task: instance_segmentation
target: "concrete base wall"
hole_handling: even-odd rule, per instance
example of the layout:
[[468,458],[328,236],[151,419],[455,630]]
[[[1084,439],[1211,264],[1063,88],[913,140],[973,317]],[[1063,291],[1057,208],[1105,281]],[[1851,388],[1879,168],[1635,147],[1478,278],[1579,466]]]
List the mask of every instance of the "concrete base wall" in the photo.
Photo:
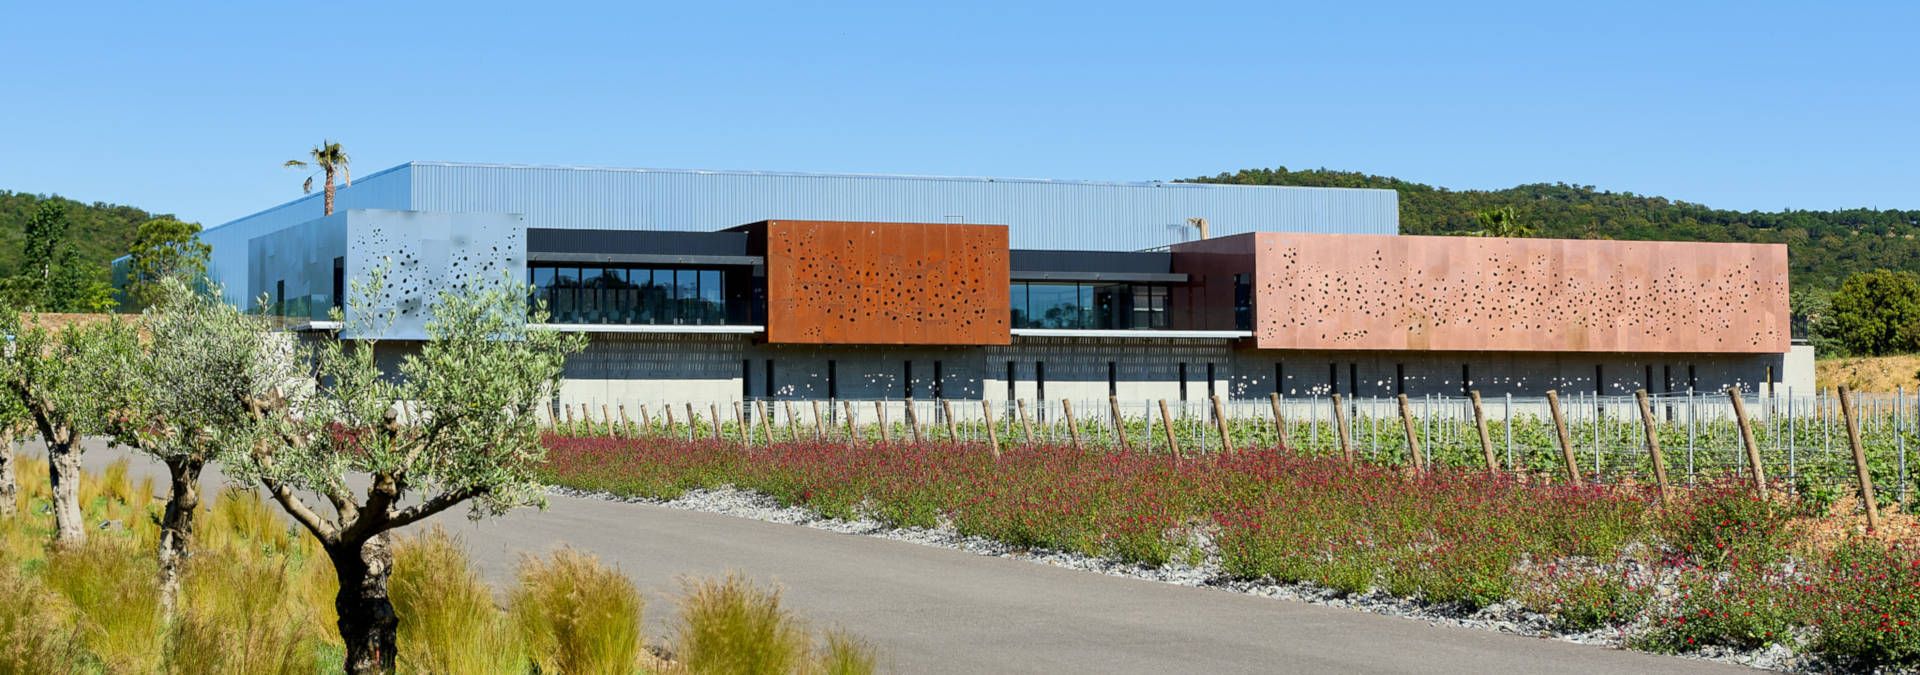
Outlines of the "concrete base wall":
[[1228,398],[1262,398],[1277,391],[1288,397],[1323,396],[1332,391],[1363,397],[1461,395],[1463,376],[1485,396],[1537,396],[1552,388],[1569,395],[1595,393],[1624,396],[1643,386],[1653,392],[1718,391],[1732,385],[1756,392],[1771,374],[1775,391],[1813,392],[1810,358],[1804,354],[1706,355],[1354,352],[1292,352],[1247,350],[1227,340],[1155,339],[1016,338],[1012,345],[977,348],[779,346],[756,344],[751,336],[723,335],[596,335],[586,352],[570,361],[561,393],[562,403],[597,405],[728,402],[750,398],[807,399],[983,399],[1103,400],[1111,393],[1125,401],[1203,399],[1209,395],[1208,365],[1212,366],[1212,392]]

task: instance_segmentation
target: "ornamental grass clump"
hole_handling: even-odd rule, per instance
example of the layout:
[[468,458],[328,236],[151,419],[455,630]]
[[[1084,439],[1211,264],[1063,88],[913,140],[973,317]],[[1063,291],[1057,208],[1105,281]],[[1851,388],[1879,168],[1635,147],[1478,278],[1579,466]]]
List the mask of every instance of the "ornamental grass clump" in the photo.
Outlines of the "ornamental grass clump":
[[867,646],[841,632],[828,632],[819,641],[819,647],[804,622],[783,606],[779,588],[758,586],[737,574],[721,578],[688,580],[684,585],[672,650],[680,666],[692,674],[737,675],[817,673],[839,675],[858,675],[876,672],[878,660]]
[[495,604],[492,589],[481,581],[460,541],[437,525],[422,533],[397,540],[394,547],[394,573],[390,580],[392,598],[400,620],[398,664],[408,671],[426,673],[491,673],[526,672],[528,663],[510,622]]
[[602,565],[594,556],[569,548],[561,548],[547,558],[523,557],[518,572],[518,586],[512,591],[509,602],[513,626],[532,663],[543,673],[630,673],[636,669],[641,652],[642,599],[630,581],[616,569]]

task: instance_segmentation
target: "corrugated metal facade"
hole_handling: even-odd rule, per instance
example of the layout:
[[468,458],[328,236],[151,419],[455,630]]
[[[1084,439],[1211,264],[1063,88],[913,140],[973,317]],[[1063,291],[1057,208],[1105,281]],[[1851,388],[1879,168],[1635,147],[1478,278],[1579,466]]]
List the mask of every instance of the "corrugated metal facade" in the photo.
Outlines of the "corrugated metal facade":
[[[313,194],[203,231],[200,238],[212,248],[208,271],[211,278],[223,284],[227,301],[243,307],[251,307],[253,299],[248,297],[249,263],[249,240],[323,217],[323,195],[317,187]],[[337,189],[335,207],[336,213],[354,209],[376,209],[409,210],[413,191],[410,165],[403,165],[358,178],[351,187]]]
[[1206,217],[1213,237],[1256,231],[1393,234],[1398,233],[1397,193],[1387,190],[1230,186],[1169,183],[1108,183],[1003,179],[551,167],[419,162],[412,164],[415,210],[523,213],[529,227],[567,229],[636,229],[710,231],[767,219],[1008,224],[1014,248],[1105,250],[1140,250],[1193,239],[1187,217]]
[[[1189,241],[1197,235],[1186,219],[1207,218],[1213,237],[1258,231],[1383,234],[1398,233],[1397,193],[1389,190],[1232,186],[1170,183],[1112,183],[1010,179],[553,167],[431,162],[413,162],[364,176],[337,191],[335,212],[358,209],[523,215],[526,227],[559,229],[712,231],[768,219],[1005,224],[1013,248],[1130,251]],[[209,272],[226,285],[229,301],[247,305],[248,240],[322,217],[322,195],[317,193],[204,231],[201,238],[213,247]]]

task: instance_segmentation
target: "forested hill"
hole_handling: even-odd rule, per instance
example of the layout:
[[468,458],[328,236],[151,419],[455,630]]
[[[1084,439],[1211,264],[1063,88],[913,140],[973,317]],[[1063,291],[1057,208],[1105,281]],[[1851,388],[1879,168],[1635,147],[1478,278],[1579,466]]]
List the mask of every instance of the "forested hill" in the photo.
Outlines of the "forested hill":
[[0,277],[10,276],[20,269],[24,227],[42,200],[52,199],[64,205],[69,226],[65,239],[75,246],[83,263],[103,265],[128,252],[138,226],[145,221],[166,214],[153,214],[135,207],[97,202],[88,204],[57,196],[49,196],[0,190]]
[[1188,182],[1394,189],[1400,193],[1400,227],[1405,234],[1453,234],[1480,229],[1475,213],[1511,205],[1522,221],[1537,226],[1541,237],[1788,243],[1793,282],[1797,290],[1832,290],[1850,273],[1880,268],[1920,271],[1920,210],[1873,210],[1744,212],[1716,209],[1692,203],[1560,183],[1539,183],[1498,190],[1451,190],[1389,177],[1321,169],[1296,171],[1283,168],[1246,170],[1193,179]]

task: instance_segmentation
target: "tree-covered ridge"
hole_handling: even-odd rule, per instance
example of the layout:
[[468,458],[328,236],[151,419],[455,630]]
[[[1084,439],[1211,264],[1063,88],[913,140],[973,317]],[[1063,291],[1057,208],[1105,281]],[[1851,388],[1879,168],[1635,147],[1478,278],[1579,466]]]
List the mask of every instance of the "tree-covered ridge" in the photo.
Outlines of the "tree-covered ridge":
[[1401,232],[1407,234],[1461,234],[1483,229],[1477,215],[1488,210],[1513,207],[1522,221],[1537,226],[1540,237],[1776,243],[1787,243],[1795,289],[1831,291],[1850,274],[1877,269],[1920,270],[1920,210],[1851,209],[1835,211],[1790,210],[1775,212],[1722,210],[1687,202],[1561,183],[1534,183],[1498,190],[1452,190],[1390,177],[1327,169],[1295,170],[1254,169],[1191,179],[1187,182],[1394,189],[1399,192]]
[[156,214],[131,206],[98,202],[88,204],[55,195],[41,195],[0,190],[0,277],[11,276],[21,271],[23,241],[26,225],[36,212],[41,202],[50,200],[64,205],[68,228],[65,238],[74,245],[80,265],[104,268],[112,259],[128,254],[139,224],[167,214]]

